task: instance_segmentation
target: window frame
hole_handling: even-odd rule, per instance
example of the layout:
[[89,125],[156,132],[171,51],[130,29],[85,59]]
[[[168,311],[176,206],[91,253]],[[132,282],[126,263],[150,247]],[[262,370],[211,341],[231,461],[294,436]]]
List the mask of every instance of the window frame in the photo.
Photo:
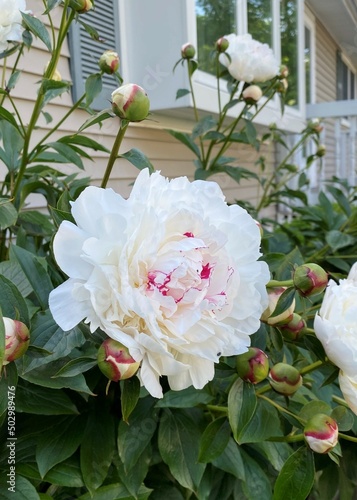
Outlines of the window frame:
[[[304,28],[306,27],[310,32],[311,35],[310,42],[310,100],[309,104],[314,104],[316,101],[316,28],[315,17],[311,14],[305,10],[304,17]],[[305,65],[304,66],[304,80],[306,83],[306,78]],[[305,47],[305,38],[304,40],[304,49]],[[305,37],[305,30],[304,35]],[[306,104],[306,97],[305,102]]]

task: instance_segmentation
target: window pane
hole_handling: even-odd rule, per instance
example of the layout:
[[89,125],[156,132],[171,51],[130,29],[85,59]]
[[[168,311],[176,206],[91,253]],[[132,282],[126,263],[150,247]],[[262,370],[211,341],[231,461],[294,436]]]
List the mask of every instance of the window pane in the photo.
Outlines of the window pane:
[[342,96],[343,100],[347,100],[349,98],[348,93],[348,73],[349,71],[347,65],[344,63],[342,63],[342,90],[343,88]]
[[355,97],[355,77],[354,73],[350,72],[350,93],[349,97],[350,99],[354,99]]
[[248,0],[248,31],[252,36],[255,39],[263,43],[267,43],[272,48],[272,14],[271,1],[267,0]]
[[337,52],[336,56],[336,68],[337,88],[337,100],[342,100],[343,98],[343,63],[340,52]]
[[298,28],[298,19],[297,0],[281,0],[280,7],[280,19],[281,41],[282,63],[288,66],[289,70],[289,86],[287,91],[286,100],[287,104],[294,106],[298,105]]
[[216,72],[213,62],[209,55],[214,48],[215,42],[222,36],[237,32],[236,13],[236,0],[196,0],[197,40],[198,38],[198,56],[199,68],[204,71],[215,74]]
[[311,46],[311,31],[305,26],[305,41],[304,54],[305,76],[306,101],[307,104],[311,102]]

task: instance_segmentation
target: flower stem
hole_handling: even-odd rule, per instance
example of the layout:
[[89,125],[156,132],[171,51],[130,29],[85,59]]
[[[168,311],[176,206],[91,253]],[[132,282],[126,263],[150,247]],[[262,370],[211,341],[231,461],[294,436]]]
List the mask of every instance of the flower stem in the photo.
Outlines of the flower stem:
[[210,410],[227,414],[228,412],[228,408],[223,406],[211,405],[206,405],[206,408]]
[[340,438],[356,443],[357,443],[357,437],[350,436],[342,433],[340,433],[338,434],[339,438]]
[[302,376],[313,371],[326,363],[327,362],[319,360],[305,367],[300,370],[299,371]]
[[302,434],[296,434],[298,435],[279,436],[278,436],[267,438],[267,441],[280,442],[294,442],[303,441],[304,439],[304,435]]
[[[191,61],[189,58],[187,61],[187,67],[189,83],[191,94],[193,106],[194,114],[196,122],[197,123],[199,122],[199,118],[194,91],[193,87],[192,78],[192,74],[190,69]],[[201,137],[199,137],[199,140],[201,152],[201,161],[203,166],[204,166],[204,162],[205,154],[204,149],[203,142]]]
[[111,153],[109,157],[107,166],[103,178],[101,185],[102,188],[105,188],[110,177],[111,173],[114,163],[118,156],[118,152],[126,131],[130,122],[126,120],[121,120],[121,122],[119,130],[112,149]]
[[277,287],[281,287],[286,286],[284,287],[289,287],[293,286],[293,280],[277,281],[279,280],[271,280],[267,283],[266,287],[268,288]]
[[259,397],[265,400],[270,404],[276,408],[281,412],[285,413],[291,416],[303,424],[305,424],[305,420],[300,417],[299,417],[285,408],[269,398],[261,394],[262,393],[258,394],[256,393],[258,396]]

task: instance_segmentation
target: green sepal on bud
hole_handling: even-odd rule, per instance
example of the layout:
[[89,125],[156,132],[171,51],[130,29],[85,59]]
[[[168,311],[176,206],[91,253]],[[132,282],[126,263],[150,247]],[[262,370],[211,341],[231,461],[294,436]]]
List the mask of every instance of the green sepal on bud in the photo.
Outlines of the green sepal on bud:
[[321,293],[325,290],[328,283],[328,275],[325,270],[318,265],[313,263],[308,263],[297,267],[293,274],[293,282],[294,286],[298,292],[301,296],[306,297],[317,295]]
[[269,372],[269,364],[268,357],[263,351],[258,348],[254,347],[250,347],[247,352],[237,356],[236,361],[236,366],[238,375],[245,381],[255,384],[259,383],[267,377]]
[[304,437],[310,449],[317,453],[327,453],[337,445],[338,441],[338,426],[335,420],[329,416],[324,414],[317,414],[310,418],[304,428]]
[[229,41],[224,37],[220,37],[215,43],[215,47],[217,51],[217,52],[222,53],[226,51],[227,50],[229,46]]
[[30,340],[30,336],[29,331],[26,325],[20,321],[11,319],[12,318],[3,317],[3,319],[5,330],[5,352],[4,356],[3,365],[6,365],[11,362],[19,358],[24,355],[28,348]]
[[124,380],[130,378],[135,375],[140,366],[140,362],[135,361],[130,354],[128,348],[117,341],[113,339],[106,339],[99,348],[97,356],[98,366],[101,371],[109,380],[114,381]]
[[269,381],[272,388],[277,392],[286,396],[290,396],[294,394],[299,388],[302,384],[302,378],[298,370],[294,367],[285,363],[278,363],[272,367],[269,373]]
[[279,327],[279,329],[283,335],[285,339],[294,341],[300,339],[304,335],[306,326],[307,326],[305,321],[298,313],[293,313],[292,319],[287,323]]
[[91,0],[69,0],[69,2],[68,6],[73,9],[73,10],[79,14],[82,14],[87,12],[92,9],[93,9],[93,4]]
[[112,50],[106,50],[100,57],[98,63],[99,67],[104,73],[108,74],[112,74],[116,72],[118,70],[119,66],[119,57],[118,53]]
[[138,85],[134,84],[126,84],[116,89],[112,94],[112,108],[114,113],[122,119],[132,122],[138,122],[143,120],[148,117],[150,106],[150,101],[144,89]]
[[194,46],[190,43],[185,43],[181,48],[181,55],[183,59],[192,59],[195,57],[196,51]]

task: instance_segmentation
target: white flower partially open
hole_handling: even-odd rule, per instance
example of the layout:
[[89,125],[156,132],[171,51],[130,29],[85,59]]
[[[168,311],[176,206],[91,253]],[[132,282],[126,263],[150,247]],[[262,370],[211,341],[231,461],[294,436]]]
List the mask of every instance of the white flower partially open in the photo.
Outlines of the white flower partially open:
[[70,278],[51,293],[49,303],[54,318],[63,330],[69,330],[84,319],[90,323],[91,332],[100,327],[108,336],[127,346],[132,357],[141,362],[140,375],[141,382],[154,397],[162,397],[162,390],[158,380],[161,375],[167,375],[170,387],[177,391],[192,385],[200,389],[214,376],[214,365],[221,355],[233,355],[245,352],[250,343],[249,336],[259,328],[261,314],[267,305],[266,283],[269,279],[269,271],[266,263],[257,261],[260,255],[260,232],[255,222],[244,209],[236,205],[228,206],[218,185],[212,182],[198,181],[191,183],[183,177],[169,181],[157,172],[150,176],[148,170],[142,170],[136,181],[130,196],[126,201],[112,190],[93,187],[86,188],[72,206],[72,213],[77,225],[64,220],[54,240],[54,251],[57,263]]
[[0,53],[5,51],[8,47],[8,42],[13,41],[19,42],[22,41],[22,35],[23,29],[21,24],[22,20],[21,11],[26,12],[26,5],[25,0],[0,0]]
[[319,314],[315,317],[314,326],[316,335],[323,344],[326,354],[333,363],[340,368],[339,380],[341,390],[348,404],[353,412],[357,414],[357,263],[354,263],[347,278],[339,281],[339,286],[331,279],[326,290],[321,308]]
[[[271,79],[277,75],[279,71],[279,66],[272,50],[267,44],[263,44],[256,40],[254,40],[250,34],[239,35],[232,34],[223,36],[228,40],[229,44],[228,48],[225,53],[220,54],[219,59],[220,63],[224,65],[228,70],[232,77],[239,81],[243,81],[248,83],[253,82],[264,82]],[[229,59],[226,54],[230,55]]]

